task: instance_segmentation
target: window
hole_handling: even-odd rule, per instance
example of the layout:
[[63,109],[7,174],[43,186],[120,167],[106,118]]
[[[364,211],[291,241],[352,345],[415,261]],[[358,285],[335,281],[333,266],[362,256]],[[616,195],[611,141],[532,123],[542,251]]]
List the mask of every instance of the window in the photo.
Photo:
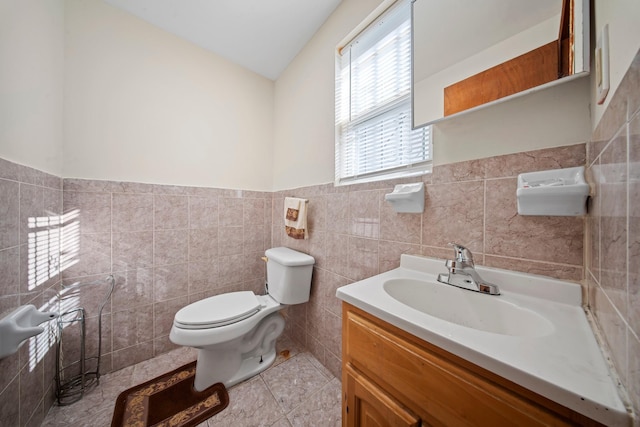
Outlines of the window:
[[430,126],[412,130],[411,103],[411,19],[410,0],[399,0],[337,51],[336,70],[336,184],[343,184],[384,179],[395,177],[422,174],[430,170],[432,154]]

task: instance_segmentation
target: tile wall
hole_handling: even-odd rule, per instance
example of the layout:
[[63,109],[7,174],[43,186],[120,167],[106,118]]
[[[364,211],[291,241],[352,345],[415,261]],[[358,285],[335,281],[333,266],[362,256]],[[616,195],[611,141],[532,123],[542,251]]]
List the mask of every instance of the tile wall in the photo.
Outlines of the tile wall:
[[[425,176],[425,210],[423,214],[397,214],[383,198],[399,181],[336,187],[330,184],[273,193],[273,246],[287,246],[310,254],[316,258],[313,280],[312,297],[309,303],[289,308],[287,326],[289,334],[306,345],[318,360],[336,375],[340,375],[341,343],[341,305],[335,294],[335,288],[398,267],[401,253],[416,254],[440,258],[450,258],[453,253],[447,242],[455,241],[470,248],[477,264],[533,273],[579,282],[583,280],[583,261],[584,217],[529,217],[517,215],[516,198],[517,177],[518,173],[585,165],[585,144],[553,148],[435,167],[432,175]],[[284,200],[286,196],[309,198],[310,239],[296,240],[285,235],[282,223]]]
[[[116,283],[112,298],[103,309],[103,372],[119,369],[150,358],[174,348],[168,337],[175,312],[190,303],[215,294],[237,290],[263,291],[265,270],[262,257],[271,240],[271,193],[72,179],[64,179],[64,214],[78,223],[64,238],[70,243],[62,249],[62,256],[75,260],[61,271],[64,286],[72,286],[102,279],[112,273]],[[90,351],[94,352],[97,344],[95,329],[98,308],[106,292],[106,286],[87,286],[80,294],[78,303],[87,309]]]
[[[589,292],[589,303],[618,373],[636,413],[640,414],[640,53],[638,53],[614,95],[588,146],[588,177],[591,183],[593,195],[586,228],[587,241],[586,276]],[[640,419],[636,418],[636,425],[640,425]]]
[[[263,291],[265,268],[261,257],[271,241],[271,193],[56,178],[33,169],[0,159],[0,313],[7,313],[22,304],[35,304],[38,308],[63,312],[82,306],[86,311],[87,357],[97,355],[97,315],[108,291],[107,275],[115,276],[115,290],[103,309],[101,373],[107,373],[153,357],[176,347],[167,339],[175,311],[189,303],[215,294],[237,290]],[[53,328],[24,344],[18,353],[0,361],[0,426],[39,425],[54,400],[56,323],[52,322]],[[79,331],[73,324],[63,331],[65,364],[79,358]],[[95,370],[95,359],[88,364],[87,370]]]
[[[44,311],[55,309],[56,289],[60,282],[59,261],[60,224],[62,209],[62,179],[31,168],[0,159],[0,315],[4,316],[21,305],[32,304]],[[0,360],[0,426],[40,425],[46,412],[53,402],[53,381],[55,369],[54,330],[48,328],[56,324],[49,323],[45,332],[29,340],[14,354]]]

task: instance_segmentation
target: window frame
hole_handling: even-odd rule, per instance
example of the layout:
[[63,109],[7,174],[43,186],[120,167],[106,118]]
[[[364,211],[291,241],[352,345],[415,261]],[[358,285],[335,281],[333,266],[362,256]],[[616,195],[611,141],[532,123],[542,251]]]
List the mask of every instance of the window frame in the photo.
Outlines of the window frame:
[[[335,58],[335,154],[334,161],[336,186],[422,175],[430,173],[432,169],[433,157],[433,130],[431,125],[413,128],[413,99],[413,65],[410,64],[408,93],[392,100],[385,105],[379,106],[356,118],[351,120],[351,76],[348,77],[347,97],[343,96],[342,62],[343,50],[350,47],[360,36],[380,22],[382,17],[392,8],[402,2],[409,10],[409,23],[413,24],[411,0],[387,0],[378,7],[347,36],[337,46]],[[345,158],[349,159],[349,155],[341,155],[344,151],[342,133],[345,129],[356,128],[361,124],[369,120],[379,118],[397,108],[401,104],[408,104],[407,109],[408,130],[412,134],[422,134],[421,141],[415,147],[424,146],[421,160],[378,169],[361,173],[357,171],[345,176],[344,166]],[[341,110],[347,102],[348,113],[349,119],[342,121]],[[410,28],[410,61],[412,61],[413,35]],[[411,137],[402,136],[402,141],[408,141],[410,147],[414,148]],[[399,123],[395,128],[397,132],[406,132],[407,128],[401,131]],[[351,155],[352,159],[358,162],[357,155]],[[349,58],[347,67],[351,67],[352,62]],[[397,150],[394,154],[402,153],[402,150]],[[402,119],[397,122],[402,123]]]

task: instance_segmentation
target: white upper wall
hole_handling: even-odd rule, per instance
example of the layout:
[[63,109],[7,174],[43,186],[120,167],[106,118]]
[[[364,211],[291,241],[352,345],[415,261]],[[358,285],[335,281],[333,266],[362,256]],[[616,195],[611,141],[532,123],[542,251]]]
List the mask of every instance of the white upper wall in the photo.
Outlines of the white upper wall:
[[280,190],[331,182],[334,180],[334,144],[335,102],[334,98],[335,68],[335,53],[337,44],[346,36],[380,4],[382,0],[343,0],[338,7],[309,42],[276,81],[275,100],[274,168],[273,189]]
[[[603,27],[608,23],[609,27],[610,88],[607,97],[602,105],[596,105],[596,89],[595,72],[592,73],[591,96],[593,106],[592,124],[593,130],[597,126],[616,89],[627,71],[633,59],[640,48],[640,2],[636,0],[595,0],[595,22],[592,36],[593,44],[597,40]],[[592,71],[595,69],[592,59]]]
[[66,0],[64,137],[64,177],[227,188],[265,191],[270,190],[273,173],[272,160],[274,83],[271,81],[98,0]]
[[[96,0],[2,0],[0,8],[0,157],[57,175],[72,177],[265,190],[278,190],[334,181],[334,52],[336,44],[378,6],[380,0],[344,0],[275,84],[258,76]],[[592,126],[583,124],[592,109],[591,125],[595,127],[640,45],[640,4],[635,0],[595,0],[595,34],[606,23],[610,25],[611,92],[603,106],[595,105],[594,78],[575,81],[514,101],[471,113],[436,126],[435,163],[440,164],[546,147],[573,144],[587,140]],[[590,98],[583,93],[591,82]]]
[[64,66],[63,62],[64,46],[64,0],[1,0],[0,8],[0,157],[56,175],[61,176],[63,164],[62,135]]
[[[276,82],[275,101],[274,177],[273,189],[278,190],[334,182],[334,62],[336,45],[382,2],[375,0],[344,0]],[[538,149],[586,142],[590,138],[589,79],[582,79],[544,90],[523,98],[496,105],[443,122],[435,128],[434,164],[442,164]]]

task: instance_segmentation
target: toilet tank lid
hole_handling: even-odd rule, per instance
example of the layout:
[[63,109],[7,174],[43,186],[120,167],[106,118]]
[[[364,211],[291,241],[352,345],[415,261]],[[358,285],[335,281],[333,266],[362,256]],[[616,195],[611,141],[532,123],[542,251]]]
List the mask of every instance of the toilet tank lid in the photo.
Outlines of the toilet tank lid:
[[279,247],[266,250],[265,254],[269,260],[273,260],[279,264],[286,266],[301,266],[312,265],[315,263],[315,259],[311,256],[285,247]]

